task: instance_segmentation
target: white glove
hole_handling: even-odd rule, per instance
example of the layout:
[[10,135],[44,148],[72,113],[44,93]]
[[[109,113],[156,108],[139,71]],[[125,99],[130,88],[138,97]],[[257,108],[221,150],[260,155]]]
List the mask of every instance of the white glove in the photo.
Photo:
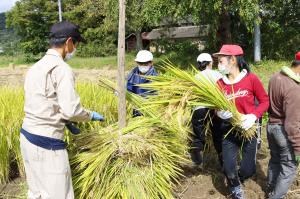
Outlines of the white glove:
[[243,115],[241,118],[242,122],[242,128],[245,130],[247,130],[251,128],[255,123],[257,119],[257,117],[253,114],[245,114],[247,115]]
[[222,119],[225,120],[229,119],[233,117],[233,114],[229,111],[219,110],[221,111],[217,111],[217,116]]

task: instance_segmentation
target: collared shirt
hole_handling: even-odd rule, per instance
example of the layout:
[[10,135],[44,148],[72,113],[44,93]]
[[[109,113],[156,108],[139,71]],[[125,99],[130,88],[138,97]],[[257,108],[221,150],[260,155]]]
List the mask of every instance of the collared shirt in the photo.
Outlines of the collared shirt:
[[64,129],[66,121],[82,122],[91,120],[91,112],[83,108],[80,103],[80,99],[75,90],[75,77],[70,67],[63,59],[57,51],[53,49],[49,49],[44,57],[31,67],[27,72],[24,85],[25,95],[25,106],[24,104],[25,117],[23,123],[22,128],[33,134],[59,139],[64,139]]

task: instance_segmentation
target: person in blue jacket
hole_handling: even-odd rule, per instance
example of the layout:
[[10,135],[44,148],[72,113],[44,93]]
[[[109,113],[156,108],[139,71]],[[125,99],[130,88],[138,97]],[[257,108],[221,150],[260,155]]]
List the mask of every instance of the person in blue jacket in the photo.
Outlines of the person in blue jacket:
[[[153,94],[153,91],[150,91],[146,89],[141,88],[138,84],[150,83],[150,80],[145,79],[143,76],[157,76],[157,73],[153,65],[153,55],[150,51],[146,50],[140,50],[137,54],[135,60],[136,64],[138,65],[134,68],[132,70],[129,74],[127,80],[127,89],[128,91],[146,98],[147,95]],[[133,115],[134,117],[143,115],[137,110],[135,108],[133,111]]]

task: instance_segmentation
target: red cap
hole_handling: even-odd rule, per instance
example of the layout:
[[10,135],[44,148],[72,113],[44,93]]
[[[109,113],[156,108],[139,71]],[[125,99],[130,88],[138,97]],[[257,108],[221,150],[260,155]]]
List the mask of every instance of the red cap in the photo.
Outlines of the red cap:
[[223,45],[218,53],[214,53],[213,56],[226,55],[233,55],[231,56],[243,55],[244,53],[242,48],[238,45],[225,44],[227,45]]
[[300,51],[296,53],[295,56],[295,60],[300,61]]

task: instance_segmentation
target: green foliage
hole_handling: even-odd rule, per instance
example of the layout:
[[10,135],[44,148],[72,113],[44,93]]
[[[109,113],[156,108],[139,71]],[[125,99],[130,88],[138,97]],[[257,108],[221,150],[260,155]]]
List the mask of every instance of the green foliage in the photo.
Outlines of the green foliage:
[[[290,53],[299,50],[298,44],[300,41],[299,31],[300,5],[298,0],[283,1],[277,0],[273,1],[243,0],[232,1],[224,0],[209,0],[205,1],[185,0],[175,3],[171,0],[134,0],[130,1],[126,1],[126,28],[127,34],[134,32],[150,31],[154,27],[160,26],[161,22],[167,20],[170,26],[177,26],[180,19],[191,18],[195,24],[209,24],[210,30],[207,39],[207,51],[216,52],[219,48],[225,33],[230,38],[229,42],[241,44],[247,53],[252,55],[253,47],[253,31],[254,23],[261,23],[262,39],[263,57],[276,59],[285,58],[291,58]],[[94,56],[108,56],[116,53],[118,24],[118,0],[63,0],[63,18],[75,22],[81,26],[83,34],[89,43],[78,47],[78,54],[83,57]],[[30,61],[40,57],[40,53],[44,52],[48,46],[47,39],[49,29],[51,25],[57,21],[58,17],[57,0],[20,0],[12,10],[7,13],[7,25],[15,30],[20,37],[20,48],[13,44],[15,50],[21,49],[27,54],[32,54],[26,58]],[[224,20],[224,13],[229,17]],[[17,54],[11,50],[10,55]],[[4,36],[0,32],[0,39]],[[229,31],[224,31],[225,26]]]
[[16,2],[16,4],[11,11],[7,13],[7,26],[13,28],[18,34],[21,38],[20,44],[25,53],[30,54],[36,55],[42,52],[45,52],[48,46],[48,42],[47,37],[49,34],[49,29],[51,25],[57,21],[58,15],[56,11],[57,9],[57,2],[54,0],[46,0],[48,1],[40,0],[22,0]]
[[113,55],[118,53],[117,52],[116,43],[117,43],[116,38],[117,38],[116,33],[110,33],[106,32],[102,24],[100,27],[92,28],[88,28],[84,33],[85,38],[87,38],[88,42],[88,43],[84,45],[80,45],[78,49],[78,54],[83,57],[92,57],[90,56],[96,57],[100,57]]
[[6,26],[6,20],[5,13],[0,13],[0,47],[3,52],[1,53],[0,51],[0,54],[12,56],[15,56],[20,53],[19,38],[15,32],[11,29],[7,29]]
[[262,34],[262,41],[263,43],[262,48],[263,56],[270,59],[279,59],[286,58],[293,59],[294,53],[300,50],[299,44],[300,42],[300,20],[300,2],[297,0],[292,0],[286,1],[276,0],[274,1],[261,1],[261,10],[262,20],[261,28]]
[[[158,63],[158,65],[164,64],[163,63],[166,58],[167,59],[172,60],[183,68],[189,68],[191,64],[195,64],[196,63],[196,59],[199,54],[198,44],[188,40],[173,41],[171,40],[162,39],[157,42],[158,49],[159,48],[160,48],[164,49],[167,53],[165,57],[165,59],[161,59]],[[157,56],[161,56],[163,54],[157,53],[156,54]]]

